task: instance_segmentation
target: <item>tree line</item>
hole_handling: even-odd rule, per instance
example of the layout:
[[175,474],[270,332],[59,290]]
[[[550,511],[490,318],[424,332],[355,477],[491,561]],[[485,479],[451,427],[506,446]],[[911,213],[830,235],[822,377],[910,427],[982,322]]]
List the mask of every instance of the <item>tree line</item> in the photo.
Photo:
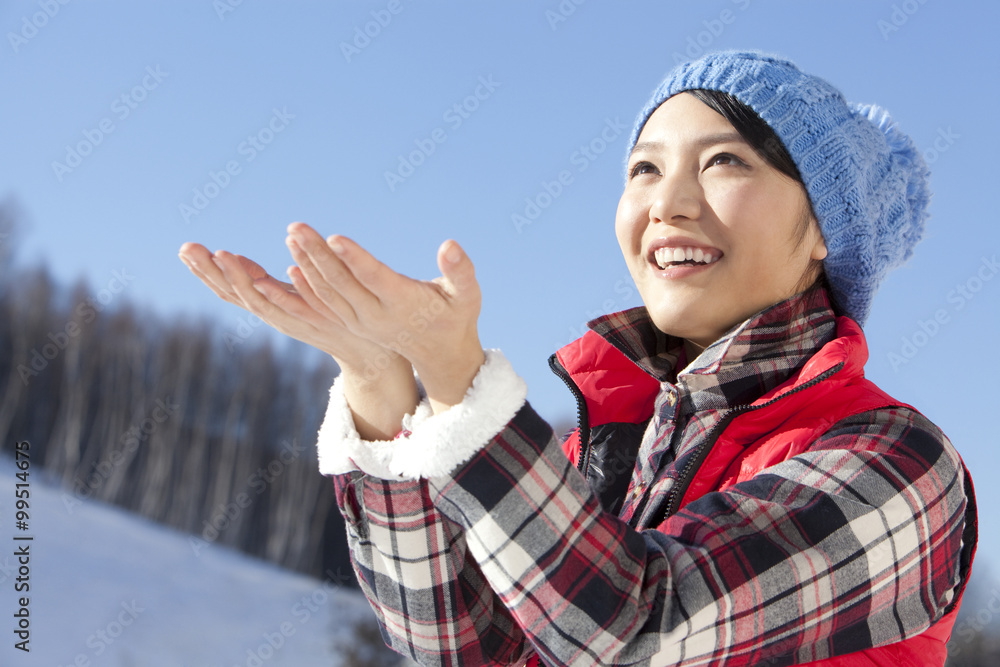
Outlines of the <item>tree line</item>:
[[31,442],[33,462],[62,484],[63,511],[73,513],[81,504],[96,501],[112,503],[192,535],[190,544],[196,554],[221,544],[303,573],[355,583],[349,564],[344,527],[329,480],[318,473],[315,443],[336,366],[332,359],[292,344],[278,351],[268,336],[221,330],[218,323],[202,318],[165,318],[133,304],[119,288],[130,280],[127,271],[118,272],[106,286],[94,291],[83,280],[68,288],[56,284],[46,267],[15,268],[12,259],[18,231],[15,206],[9,201],[0,203],[0,346],[0,435],[8,454],[19,439]]

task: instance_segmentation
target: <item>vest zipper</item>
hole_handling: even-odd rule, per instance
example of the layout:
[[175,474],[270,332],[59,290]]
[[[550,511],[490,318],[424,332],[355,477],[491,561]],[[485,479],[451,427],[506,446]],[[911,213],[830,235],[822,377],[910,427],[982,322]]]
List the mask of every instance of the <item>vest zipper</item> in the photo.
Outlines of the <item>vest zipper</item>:
[[728,411],[718,423],[713,427],[705,441],[689,459],[682,470],[673,489],[669,493],[664,516],[664,520],[680,510],[679,505],[691,483],[697,470],[701,467],[722,431],[737,417],[748,412],[769,406],[781,399],[809,388],[838,372],[843,368],[845,362],[841,362],[835,366],[809,381],[796,388],[759,405],[746,405],[737,406]]
[[585,475],[588,468],[591,452],[589,418],[585,399],[579,388],[559,361],[555,353],[549,357],[549,367],[569,388],[577,402],[577,416],[581,446],[579,460],[576,467]]

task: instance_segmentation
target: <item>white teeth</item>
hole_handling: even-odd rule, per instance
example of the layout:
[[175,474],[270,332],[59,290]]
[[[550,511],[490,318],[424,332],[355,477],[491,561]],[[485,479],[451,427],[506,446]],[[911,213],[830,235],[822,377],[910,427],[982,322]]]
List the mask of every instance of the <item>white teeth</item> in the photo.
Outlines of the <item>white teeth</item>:
[[664,269],[674,263],[682,263],[686,261],[692,261],[703,264],[711,264],[719,258],[699,248],[687,247],[685,248],[675,247],[673,248],[659,248],[654,253],[654,260],[660,269]]

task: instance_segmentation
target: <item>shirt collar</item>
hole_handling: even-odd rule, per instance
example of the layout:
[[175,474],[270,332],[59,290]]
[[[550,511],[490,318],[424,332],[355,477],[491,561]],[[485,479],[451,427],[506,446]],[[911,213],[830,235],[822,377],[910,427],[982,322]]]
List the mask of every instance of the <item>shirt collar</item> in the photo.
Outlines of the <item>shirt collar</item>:
[[750,402],[783,382],[821,347],[836,337],[836,319],[826,290],[819,285],[769,307],[732,328],[682,369],[675,368],[683,350],[683,339],[664,334],[651,321],[644,306],[600,317],[588,323],[589,327],[618,349],[647,373],[662,383],[676,383],[681,394],[689,397],[694,409],[723,408]]

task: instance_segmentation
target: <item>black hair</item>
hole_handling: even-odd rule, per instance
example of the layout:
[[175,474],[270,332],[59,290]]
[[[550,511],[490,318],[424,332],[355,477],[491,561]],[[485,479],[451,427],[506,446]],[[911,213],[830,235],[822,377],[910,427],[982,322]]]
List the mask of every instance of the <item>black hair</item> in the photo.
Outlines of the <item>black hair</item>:
[[804,185],[800,172],[788,151],[774,130],[751,108],[729,93],[715,90],[693,89],[686,91],[724,117],[761,158],[777,170]]

